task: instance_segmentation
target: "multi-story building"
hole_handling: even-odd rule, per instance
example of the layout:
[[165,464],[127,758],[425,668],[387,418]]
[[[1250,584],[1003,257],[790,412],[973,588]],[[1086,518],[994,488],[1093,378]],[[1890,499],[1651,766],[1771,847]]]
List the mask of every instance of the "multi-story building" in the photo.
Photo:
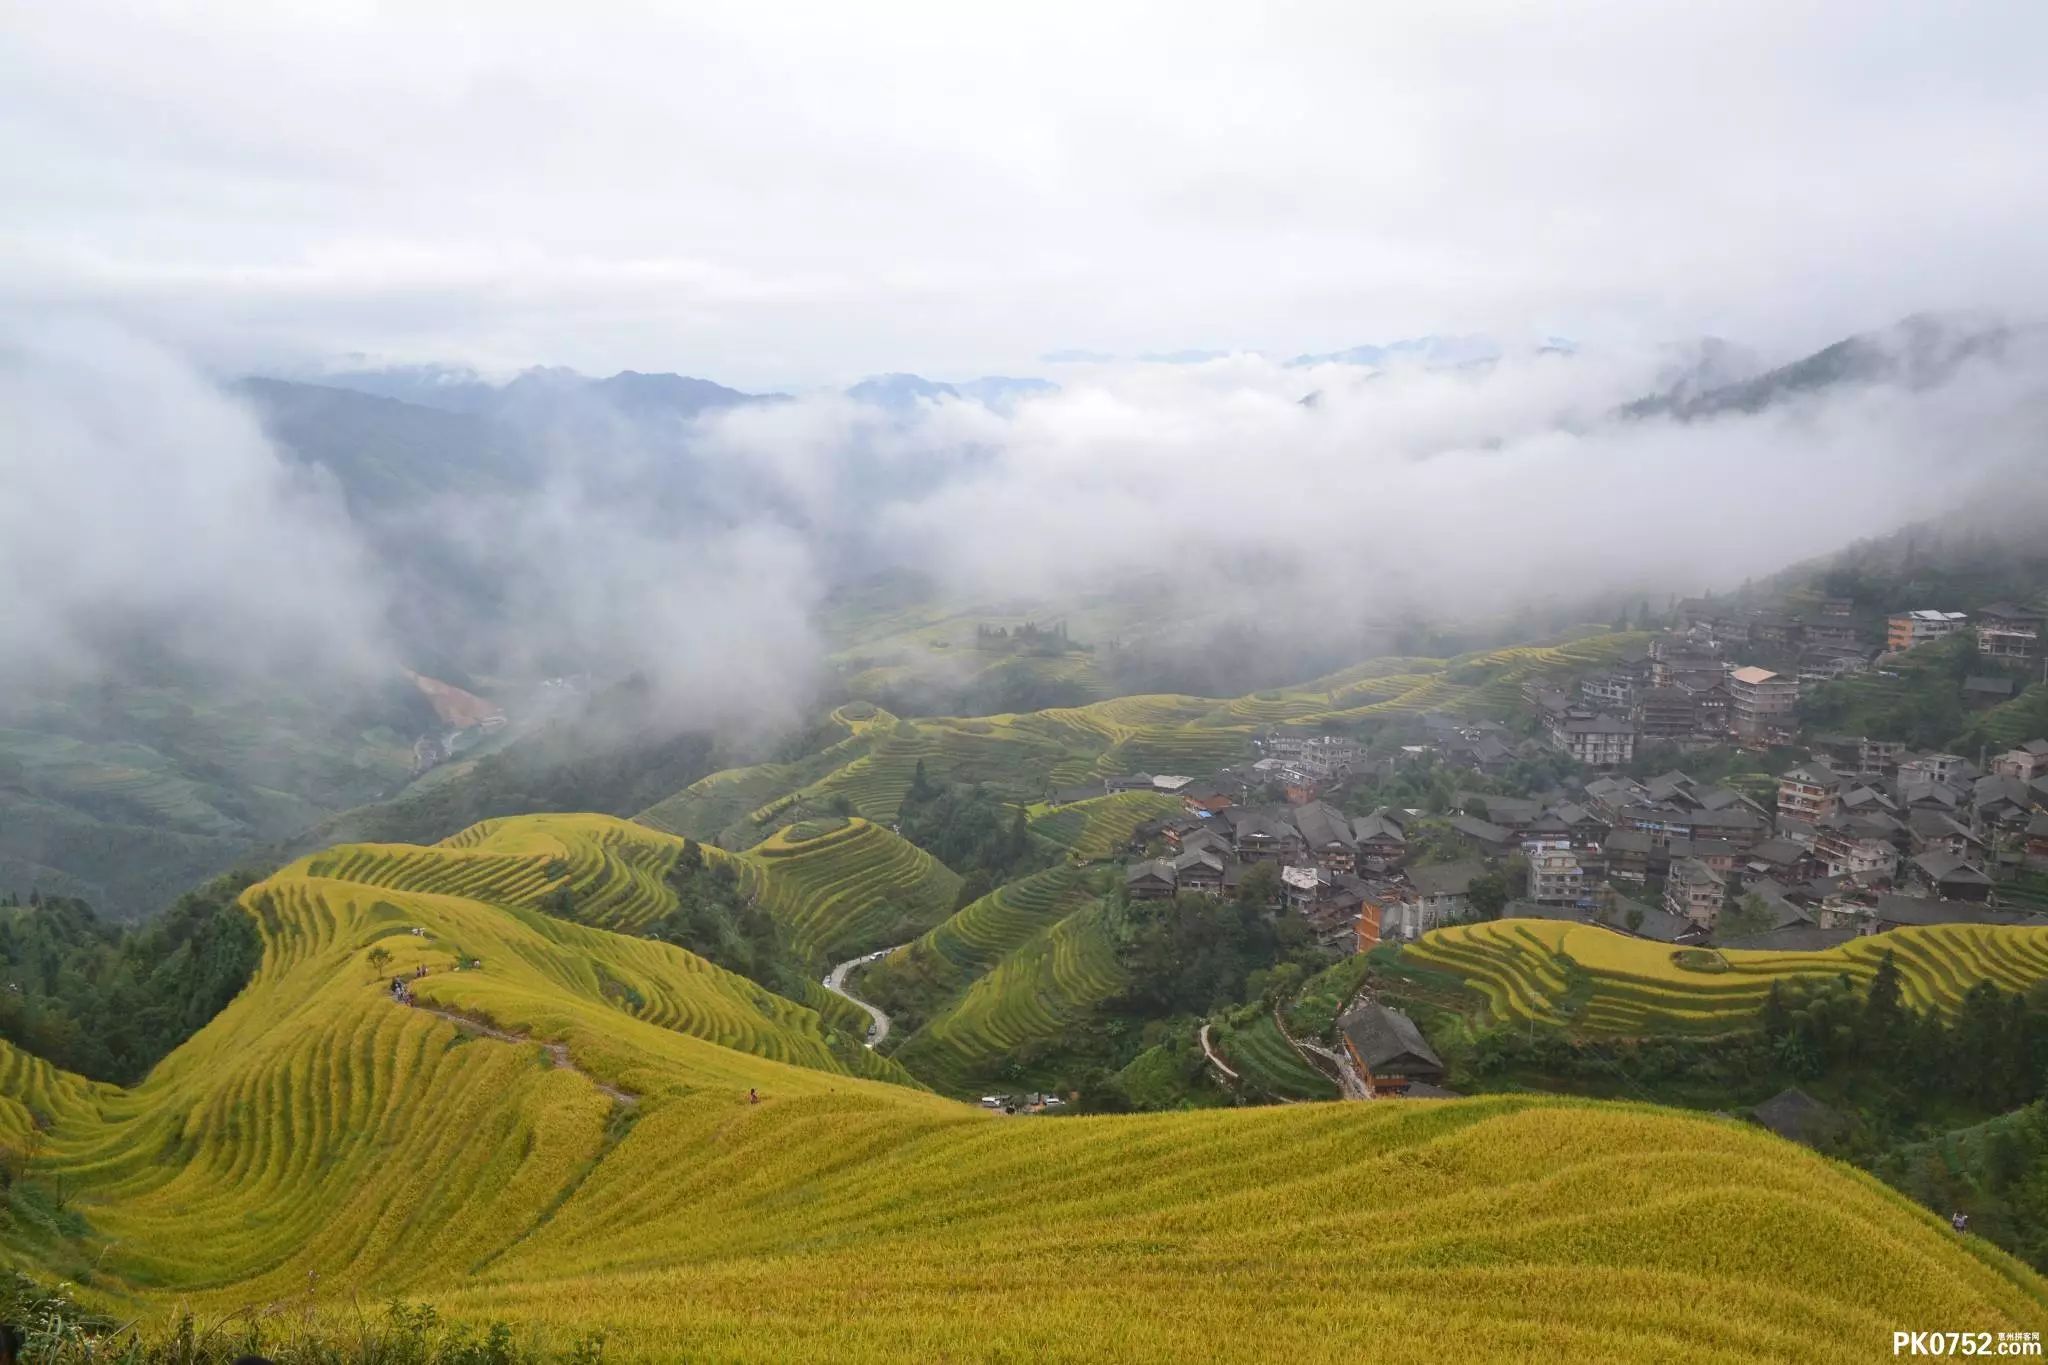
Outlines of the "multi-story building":
[[2040,657],[2044,619],[2043,614],[2001,603],[1983,608],[1976,616],[1976,631],[1979,651],[1983,656],[2027,662]]
[[1593,707],[1625,711],[1632,705],[1636,692],[1636,680],[1624,672],[1607,672],[1584,677],[1579,684],[1580,696]]
[[1653,648],[1650,682],[1653,686],[1672,686],[1680,676],[1694,674],[1725,675],[1729,668],[1728,662],[1719,652],[1680,642],[1659,640]]
[[1959,755],[1944,753],[1924,753],[1901,759],[1897,767],[1897,785],[1902,792],[1915,787],[1938,786],[1960,789],[1973,780],[1976,774],[1968,759]]
[[1968,623],[1968,614],[1959,612],[1923,609],[1894,614],[1888,618],[1887,648],[1892,651],[1901,651],[1953,635]]
[[1827,764],[1835,773],[1856,776],[1875,776],[1894,771],[1905,754],[1907,746],[1903,741],[1874,739],[1867,736],[1823,735],[1815,741],[1816,746],[1826,757]]
[[1992,759],[1990,766],[1993,774],[2030,783],[2038,778],[2048,774],[2048,740],[2035,738]]
[[1523,849],[1529,865],[1529,898],[1539,903],[1573,905],[1590,898],[1591,890],[1583,855],[1566,840],[1541,840],[1524,842]]
[[1842,784],[1840,777],[1822,764],[1808,763],[1792,768],[1780,776],[1777,795],[1777,817],[1781,833],[1790,825],[1813,827],[1834,813]]
[[1837,619],[1810,619],[1805,624],[1802,640],[1803,647],[1808,650],[1853,653],[1864,647],[1861,634],[1853,623]]
[[1751,666],[1737,669],[1729,675],[1730,706],[1733,731],[1743,740],[1766,743],[1775,734],[1789,727],[1799,691],[1799,681],[1759,667]]
[[1604,715],[1587,717],[1567,715],[1553,718],[1550,724],[1551,743],[1577,761],[1591,767],[1611,768],[1624,765],[1633,759],[1634,732],[1632,724]]
[[1711,927],[1717,919],[1725,896],[1725,886],[1721,878],[1701,860],[1684,858],[1673,862],[1666,882],[1665,907],[1670,913],[1702,926]]
[[1648,687],[1637,694],[1633,713],[1637,727],[1646,739],[1677,739],[1691,736],[1695,731],[1698,710],[1693,693],[1683,687]]

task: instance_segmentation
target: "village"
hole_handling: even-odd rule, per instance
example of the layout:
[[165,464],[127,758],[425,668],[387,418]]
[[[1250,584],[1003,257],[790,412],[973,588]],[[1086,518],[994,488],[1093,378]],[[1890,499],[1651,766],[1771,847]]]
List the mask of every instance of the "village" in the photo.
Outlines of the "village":
[[[1131,900],[1232,895],[1252,865],[1276,863],[1283,902],[1334,952],[1363,952],[1474,918],[1526,917],[1587,922],[1676,946],[1811,951],[1904,926],[2048,924],[2048,737],[1977,756],[1920,751],[1884,737],[1805,732],[1798,716],[1802,691],[1887,665],[1898,653],[1969,630],[1981,658],[2030,674],[2042,666],[2043,615],[2001,605],[1974,614],[1918,608],[1890,616],[1881,651],[1833,604],[1806,620],[1765,613],[1735,618],[1682,602],[1675,625],[1609,667],[1569,680],[1525,685],[1522,712],[1503,721],[1427,714],[1365,742],[1345,735],[1278,727],[1258,738],[1258,758],[1204,777],[1138,774],[1107,780],[1107,791],[1150,789],[1179,797],[1182,814],[1137,829],[1122,882]],[[1699,780],[1681,768],[1630,776],[1642,751],[1695,755],[1704,769],[1791,754],[1777,769],[1736,783]],[[1964,679],[1962,693],[2009,700],[2016,682],[2009,673]],[[1448,799],[1425,804],[1371,801],[1374,794],[1450,784]],[[1365,1027],[1398,1035],[1406,1020],[1374,1018]],[[1799,658],[1788,672],[1745,660]],[[1514,774],[1544,774],[1510,795]],[[1412,1052],[1405,1035],[1379,1041]]]

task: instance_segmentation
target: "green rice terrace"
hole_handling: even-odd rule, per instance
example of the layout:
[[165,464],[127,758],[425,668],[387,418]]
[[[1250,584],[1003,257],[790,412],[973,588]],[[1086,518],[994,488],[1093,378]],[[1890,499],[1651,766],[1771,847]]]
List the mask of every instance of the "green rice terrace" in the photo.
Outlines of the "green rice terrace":
[[[1133,772],[1201,774],[1245,760],[1259,731],[1277,724],[1348,726],[1434,710],[1478,716],[1504,716],[1516,711],[1525,681],[1600,664],[1645,641],[1641,634],[1600,632],[1553,645],[1516,647],[1453,659],[1378,659],[1290,688],[1229,700],[1176,695],[1127,696],[1076,707],[969,718],[904,718],[861,702],[841,708],[830,719],[835,741],[804,759],[717,772],[639,813],[640,822],[736,850],[753,846],[785,823],[822,814],[850,813],[884,825],[894,821],[920,762],[935,783],[982,783],[1003,800],[1034,807],[1051,791]],[[1042,832],[1093,857],[1105,840],[1071,832],[1055,812]]]
[[2048,928],[1956,925],[1904,928],[1815,952],[1679,949],[1596,926],[1555,921],[1511,919],[1440,928],[1401,950],[1399,963],[1459,982],[1484,999],[1487,1015],[1501,1021],[1534,1020],[1592,1035],[1719,1034],[1751,1027],[1774,981],[1847,976],[1860,984],[1873,975],[1886,952],[1894,954],[1908,1005],[1948,1014],[1976,982],[1989,981],[2008,991],[2022,991],[2048,977]]

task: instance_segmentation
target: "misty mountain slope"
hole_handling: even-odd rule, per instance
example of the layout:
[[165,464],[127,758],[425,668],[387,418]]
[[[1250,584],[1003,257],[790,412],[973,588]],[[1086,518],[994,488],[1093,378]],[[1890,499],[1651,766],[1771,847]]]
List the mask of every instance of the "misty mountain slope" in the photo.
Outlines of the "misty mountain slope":
[[[0,1045],[0,1132],[43,1134],[0,1217],[0,1260],[72,1280],[91,1304],[158,1333],[183,1312],[254,1319],[358,1332],[366,1303],[403,1298],[460,1323],[502,1318],[554,1351],[601,1329],[608,1359],[936,1359],[1011,1354],[1039,1359],[1395,1359],[1521,1359],[1531,1303],[1544,1306],[1538,1353],[1576,1358],[1857,1361],[1899,1321],[1966,1322],[1981,1330],[2035,1328],[2048,1308],[2041,1279],[1871,1180],[1753,1128],[1636,1105],[1509,1096],[1424,1104],[1328,1104],[1055,1121],[1010,1120],[897,1083],[894,1065],[858,1047],[843,1058],[809,1012],[670,946],[579,927],[495,902],[490,884],[430,893],[357,881],[385,861],[436,850],[335,849],[332,876],[296,864],[244,893],[263,936],[263,961],[247,989],[133,1089],[91,1085]],[[416,1007],[390,999],[389,974],[410,978]],[[1375,1294],[1354,1294],[1360,1263],[1373,1267]],[[60,1188],[67,1218],[35,1216]]]
[[629,418],[686,418],[722,408],[783,400],[786,395],[746,393],[709,380],[670,373],[643,373],[626,369],[604,378],[593,378],[565,368],[533,367],[502,383],[493,383],[467,368],[425,365],[327,373],[310,382],[449,411],[513,421],[541,418],[576,405],[610,409]]
[[236,388],[253,403],[269,436],[296,460],[328,470],[358,518],[399,512],[438,497],[512,492],[530,486],[541,474],[541,455],[510,429],[472,412],[452,411],[336,387],[263,378],[242,380]]
[[1172,694],[1126,696],[1080,706],[971,717],[900,717],[867,705],[841,707],[832,719],[851,733],[827,730],[814,753],[799,761],[712,773],[639,813],[642,823],[731,848],[749,848],[791,821],[831,817],[842,808],[884,825],[893,821],[921,763],[930,782],[982,784],[1001,800],[1029,807],[1057,788],[1097,785],[1105,777],[1136,772],[1205,774],[1249,757],[1255,733],[1274,724],[1313,724],[1348,730],[1430,710],[1478,716],[1503,716],[1520,707],[1523,682],[1585,669],[1642,644],[1646,636],[1598,629],[1554,645],[1513,647],[1445,660],[1375,660],[1299,685],[1225,700]]
[[262,686],[191,675],[170,675],[148,685],[104,685],[69,696],[35,695],[11,699],[0,741],[0,888],[24,894],[33,887],[82,896],[111,918],[133,917],[158,909],[192,886],[336,811],[382,795],[402,783],[411,769],[411,737],[432,720],[417,692],[404,685],[366,692]]
[[1848,385],[1884,383],[1911,389],[1935,388],[1973,360],[2003,358],[2028,331],[1980,317],[1917,314],[1883,329],[1846,338],[1796,361],[1739,381],[1697,391],[1689,384],[1626,405],[1620,412],[1627,417],[1671,416],[1686,420],[1735,413],[1756,413],[1790,399]]

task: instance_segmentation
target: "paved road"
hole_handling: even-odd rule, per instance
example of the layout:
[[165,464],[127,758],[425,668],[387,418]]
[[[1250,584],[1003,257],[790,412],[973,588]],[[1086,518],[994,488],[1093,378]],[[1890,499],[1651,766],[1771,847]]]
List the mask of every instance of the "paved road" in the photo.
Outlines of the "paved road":
[[[1366,1100],[1372,1098],[1371,1092],[1353,1066],[1348,1056],[1313,1042],[1296,1038],[1289,1032],[1277,1008],[1274,1013],[1275,1023],[1282,1035],[1296,1050],[1307,1064],[1327,1074],[1333,1073],[1343,1099]],[[1320,1058],[1329,1065],[1317,1068],[1315,1058]]]
[[1201,1026],[1198,1034],[1201,1047],[1209,1062],[1224,1076],[1233,1081],[1239,1078],[1238,1073],[1225,1062],[1212,1046],[1210,1035],[1210,1025],[1206,1023]]
[[867,1013],[872,1021],[866,1040],[866,1046],[872,1050],[887,1037],[891,1027],[891,1019],[885,1012],[847,990],[844,984],[847,975],[851,969],[877,960],[905,945],[896,946],[879,950],[836,964],[824,979],[823,984],[826,989],[851,1001]]

